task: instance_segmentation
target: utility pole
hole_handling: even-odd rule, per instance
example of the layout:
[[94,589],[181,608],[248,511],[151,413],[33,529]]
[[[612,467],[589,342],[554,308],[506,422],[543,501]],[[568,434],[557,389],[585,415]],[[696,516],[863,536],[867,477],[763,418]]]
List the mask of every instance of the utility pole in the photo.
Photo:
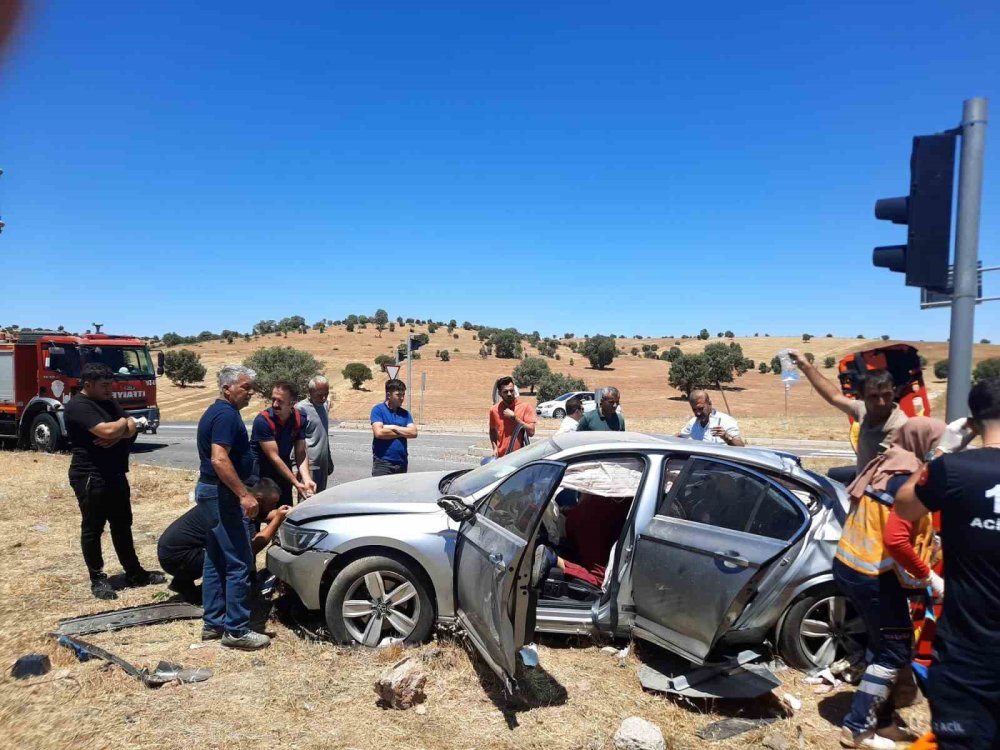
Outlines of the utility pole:
[[954,276],[951,310],[947,407],[947,419],[951,421],[968,414],[967,400],[971,382],[974,314],[978,291],[978,249],[985,140],[988,120],[988,103],[984,96],[964,101],[961,126],[961,150],[957,205]]

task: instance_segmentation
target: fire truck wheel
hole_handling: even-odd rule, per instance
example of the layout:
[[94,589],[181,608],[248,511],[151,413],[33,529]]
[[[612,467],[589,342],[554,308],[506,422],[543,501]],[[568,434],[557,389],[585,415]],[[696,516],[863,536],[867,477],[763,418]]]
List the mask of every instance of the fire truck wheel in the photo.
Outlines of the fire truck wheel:
[[59,449],[60,437],[59,425],[54,417],[47,413],[43,412],[36,416],[30,429],[30,443],[32,448],[38,452],[54,453]]

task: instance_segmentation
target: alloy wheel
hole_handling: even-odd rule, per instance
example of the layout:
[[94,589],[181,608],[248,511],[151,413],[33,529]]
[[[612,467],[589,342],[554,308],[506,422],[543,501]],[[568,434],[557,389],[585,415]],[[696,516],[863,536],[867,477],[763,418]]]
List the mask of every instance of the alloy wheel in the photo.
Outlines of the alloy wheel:
[[863,619],[846,597],[835,595],[831,595],[817,600],[804,615],[799,634],[799,641],[803,652],[815,666],[825,667],[842,658],[851,658],[864,650],[867,632]]
[[375,647],[385,638],[404,640],[413,632],[420,617],[420,599],[413,583],[395,571],[382,570],[368,573],[352,582],[343,601],[342,612],[344,625],[349,635],[357,642],[368,647]]

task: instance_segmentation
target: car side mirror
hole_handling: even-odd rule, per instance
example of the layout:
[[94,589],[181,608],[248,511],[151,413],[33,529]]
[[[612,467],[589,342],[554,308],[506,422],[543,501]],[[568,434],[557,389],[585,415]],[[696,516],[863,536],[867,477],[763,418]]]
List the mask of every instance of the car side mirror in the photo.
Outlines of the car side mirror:
[[467,505],[459,496],[448,495],[440,498],[437,502],[438,506],[442,508],[451,519],[460,523],[471,519],[475,514],[475,509]]

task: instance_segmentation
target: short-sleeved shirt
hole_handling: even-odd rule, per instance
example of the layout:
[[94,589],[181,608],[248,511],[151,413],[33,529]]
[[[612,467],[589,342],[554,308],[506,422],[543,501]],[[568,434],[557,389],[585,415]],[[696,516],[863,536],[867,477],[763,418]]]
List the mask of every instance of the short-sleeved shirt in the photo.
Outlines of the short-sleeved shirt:
[[211,445],[216,444],[226,447],[229,457],[238,476],[244,482],[250,478],[253,472],[253,460],[246,428],[237,408],[223,399],[217,399],[204,413],[199,422],[197,432],[197,444],[201,474],[205,477],[219,479],[211,462]]
[[[516,418],[503,416],[503,411],[508,408],[502,400],[491,408],[489,415],[489,426],[491,435],[495,434],[498,440],[497,451],[498,455],[505,455],[511,440],[517,427]],[[515,399],[513,410],[517,418],[524,423],[531,426],[536,424],[537,418],[533,407],[529,404]],[[513,449],[517,450],[524,446],[523,438],[519,438]]]
[[974,651],[1000,657],[1000,448],[983,448],[954,454],[947,454],[931,462],[924,470],[914,490],[917,497],[930,511],[940,511],[942,546],[946,586],[942,617],[936,637],[948,643],[957,644]]
[[625,420],[623,415],[616,412],[609,418],[605,419],[601,413],[600,406],[598,408],[585,413],[578,426],[578,431],[625,431]]
[[[373,438],[372,445],[373,456],[393,464],[404,466],[408,466],[408,458],[407,439],[402,437],[388,438]],[[402,407],[395,411],[392,410],[383,402],[374,406],[371,411],[370,418],[371,424],[380,423],[387,427],[390,426],[407,427],[413,424],[410,413]]]
[[118,421],[126,416],[119,404],[112,400],[99,400],[90,398],[82,393],[77,393],[65,407],[64,418],[72,449],[70,474],[97,474],[103,477],[122,476],[128,472],[128,461],[130,448],[136,438],[123,439],[107,449],[95,444],[95,436],[89,431],[101,423]]
[[276,467],[263,451],[261,444],[267,442],[273,442],[277,444],[278,455],[287,467],[291,468],[293,451],[296,441],[304,440],[308,421],[307,417],[300,411],[293,408],[286,422],[281,422],[276,415],[273,408],[269,407],[266,411],[275,427],[273,431],[263,412],[257,415],[252,424],[250,443],[256,470],[255,477],[267,477],[283,483],[288,483]]
[[702,425],[697,417],[693,417],[685,424],[680,433],[680,437],[710,443],[726,443],[722,438],[711,433],[714,427],[722,427],[730,437],[740,437],[741,433],[737,421],[729,415],[713,409],[706,425]]
[[907,421],[907,415],[895,403],[888,419],[881,425],[873,426],[867,418],[867,412],[863,400],[852,400],[851,405],[855,419],[859,421],[860,425],[857,454],[857,467],[860,472],[874,458],[887,450],[900,427]]

